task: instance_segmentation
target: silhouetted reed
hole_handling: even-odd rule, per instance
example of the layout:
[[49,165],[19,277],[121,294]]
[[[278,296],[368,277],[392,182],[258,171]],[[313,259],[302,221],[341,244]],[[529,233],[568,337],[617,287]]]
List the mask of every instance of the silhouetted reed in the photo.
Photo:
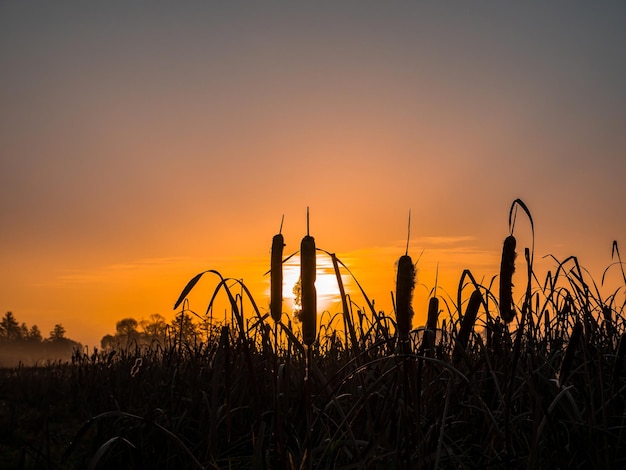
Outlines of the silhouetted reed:
[[[431,291],[426,325],[413,325],[411,300],[416,267],[407,253],[398,262],[395,317],[376,310],[356,278],[357,293],[341,292],[343,313],[317,315],[315,300],[316,252],[330,254],[336,274],[351,273],[338,257],[316,247],[314,238],[307,234],[301,244],[303,298],[301,322],[291,322],[290,314],[277,315],[272,296],[268,313],[259,308],[243,282],[209,270],[194,277],[184,288],[175,308],[182,304],[204,273],[214,274],[217,286],[210,296],[209,305],[224,295],[231,310],[224,323],[216,322],[192,342],[167,334],[160,342],[76,355],[71,362],[0,370],[1,467],[18,462],[20,468],[298,468],[622,468],[626,463],[626,422],[624,418],[626,331],[623,296],[626,282],[605,298],[575,258],[567,258],[542,280],[532,269],[532,250],[524,250],[533,285],[503,316],[501,308],[514,301],[507,281],[498,293],[464,270],[454,299]],[[282,263],[276,236],[272,242],[272,270]],[[511,269],[511,242],[504,242],[503,259]],[[412,347],[399,351],[396,337]],[[274,344],[268,339],[273,326],[276,333]],[[513,277],[504,271],[504,282]]]

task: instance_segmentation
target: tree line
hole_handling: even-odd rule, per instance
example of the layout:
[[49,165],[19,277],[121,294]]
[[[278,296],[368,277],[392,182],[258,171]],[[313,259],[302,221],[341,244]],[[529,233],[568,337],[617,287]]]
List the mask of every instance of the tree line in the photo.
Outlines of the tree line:
[[[70,360],[75,350],[83,351],[83,345],[67,337],[65,329],[61,323],[55,325],[46,338],[36,324],[29,326],[25,322],[20,322],[10,310],[0,321],[0,367],[13,367],[22,364],[29,366],[55,360]],[[156,343],[163,345],[178,342],[191,344],[209,336],[210,323],[201,321],[196,323],[188,313],[179,313],[170,323],[161,315],[156,313],[139,321],[131,317],[124,318],[116,322],[115,333],[102,336],[100,347],[104,350],[122,349],[134,346],[150,345]]]
[[19,323],[12,312],[8,310],[0,322],[0,343],[6,343],[25,342],[34,343],[51,342],[74,341],[65,337],[66,331],[62,324],[55,324],[53,329],[49,333],[48,337],[44,338],[39,327],[35,324],[29,328],[26,323]]
[[210,326],[203,322],[199,324],[195,322],[189,314],[179,313],[169,324],[162,315],[155,313],[148,318],[139,321],[132,317],[124,318],[116,322],[116,329],[114,334],[108,334],[102,337],[101,346],[102,350],[121,349],[131,346],[149,345],[154,343],[165,344],[172,341],[180,341],[190,343],[199,340],[206,335],[206,331]]
[[12,312],[8,310],[0,321],[0,366],[14,366],[20,363],[28,365],[49,360],[64,360],[69,358],[75,349],[82,349],[82,345],[66,336],[66,331],[61,323],[56,324],[45,338],[36,323],[30,327],[24,322],[20,323]]

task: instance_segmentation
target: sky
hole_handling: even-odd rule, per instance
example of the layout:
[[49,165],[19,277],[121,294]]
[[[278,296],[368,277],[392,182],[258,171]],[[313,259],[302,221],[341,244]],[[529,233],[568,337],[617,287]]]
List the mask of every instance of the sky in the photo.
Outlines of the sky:
[[[260,309],[267,312],[271,240],[282,226],[286,255],[295,252],[307,230],[306,210],[310,210],[309,229],[319,248],[334,253],[349,267],[379,309],[390,313],[396,261],[406,250],[410,210],[409,253],[418,266],[414,327],[424,322],[426,301],[435,283],[454,294],[463,269],[487,283],[497,272],[511,204],[519,197],[529,208],[535,225],[534,256],[546,273],[559,260],[575,255],[598,283],[611,258],[612,241],[626,251],[626,3],[617,1],[493,2],[257,2],[37,2],[5,0],[0,7],[0,312],[12,311],[20,323],[37,324],[44,334],[61,322],[70,337],[93,347],[123,317],[146,318],[156,312],[173,319],[173,305],[189,278],[209,268],[247,283]],[[203,314],[218,277],[207,275],[191,293],[190,308]],[[529,219],[519,211],[514,231],[520,252],[531,243]],[[348,287],[354,302],[363,305],[353,284]]]

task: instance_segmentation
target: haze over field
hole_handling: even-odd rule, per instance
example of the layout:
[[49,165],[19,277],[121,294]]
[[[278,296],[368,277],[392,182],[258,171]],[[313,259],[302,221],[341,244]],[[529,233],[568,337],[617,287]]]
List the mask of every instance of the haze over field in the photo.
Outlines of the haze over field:
[[[611,260],[611,243],[626,244],[626,49],[626,6],[623,2],[477,3],[322,2],[306,5],[282,3],[246,5],[199,3],[57,2],[45,4],[7,1],[0,3],[0,312],[13,311],[19,320],[47,331],[61,321],[71,338],[93,346],[124,317],[146,318],[157,312],[171,319],[173,303],[188,280],[200,271],[213,268],[230,277],[243,278],[261,308],[267,310],[271,240],[284,216],[285,254],[296,251],[306,230],[306,206],[311,209],[311,232],[319,247],[335,253],[349,266],[380,310],[390,311],[396,259],[405,251],[408,210],[412,219],[409,253],[419,262],[415,323],[423,323],[428,290],[433,287],[438,264],[440,284],[454,292],[462,269],[470,269],[477,279],[495,277],[512,201],[520,197],[531,210],[535,224],[535,257],[548,270],[555,262],[541,257],[577,255],[598,282]],[[194,290],[190,307],[203,312],[214,285],[206,280],[205,290]],[[531,243],[528,221],[520,215],[516,229],[520,252]]]

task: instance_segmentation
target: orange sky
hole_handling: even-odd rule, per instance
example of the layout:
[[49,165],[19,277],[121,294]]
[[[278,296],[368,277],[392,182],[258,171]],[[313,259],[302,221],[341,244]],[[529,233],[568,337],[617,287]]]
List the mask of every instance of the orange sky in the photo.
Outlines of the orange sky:
[[[462,269],[470,269],[478,279],[496,276],[511,203],[519,197],[529,206],[536,224],[536,260],[549,253],[561,258],[576,254],[597,280],[611,261],[611,241],[626,245],[626,157],[626,5],[616,2],[599,6],[576,2],[508,6],[496,2],[407,5],[403,2],[265,6],[134,4],[113,1],[94,4],[67,2],[35,6],[21,2],[1,2],[0,13],[0,312],[12,311],[19,321],[38,324],[45,334],[60,321],[70,337],[92,346],[123,317],[147,318],[155,312],[171,318],[173,303],[188,280],[202,270],[215,269],[230,277],[242,278],[254,291],[258,305],[267,309],[266,283],[271,241],[284,214],[285,253],[296,251],[306,230],[306,206],[311,209],[311,232],[320,248],[336,253],[352,270],[381,310],[390,311],[396,259],[404,253],[408,210],[412,212],[410,255],[420,258],[415,296],[416,324],[420,318],[439,263],[440,284],[454,293]],[[203,312],[215,281],[207,277],[192,294],[192,308]],[[522,245],[530,239],[527,221],[521,216],[516,229]]]

